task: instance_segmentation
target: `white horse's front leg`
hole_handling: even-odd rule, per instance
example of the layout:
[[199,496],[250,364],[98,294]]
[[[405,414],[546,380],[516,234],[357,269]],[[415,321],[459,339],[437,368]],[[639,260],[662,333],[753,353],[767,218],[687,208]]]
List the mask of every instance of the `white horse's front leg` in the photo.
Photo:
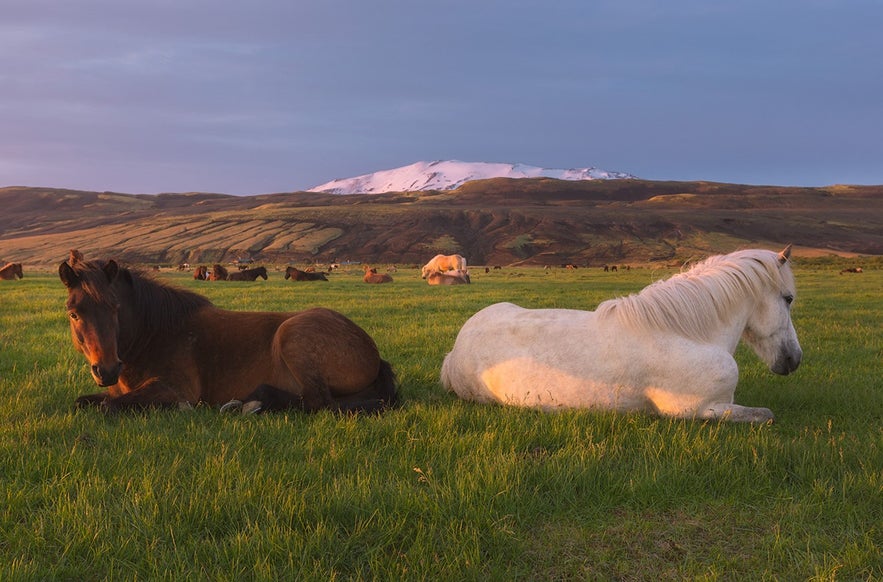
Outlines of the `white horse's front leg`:
[[735,422],[766,423],[772,423],[774,420],[774,414],[770,409],[759,407],[753,408],[730,403],[717,403],[707,407],[700,413],[699,418],[706,419],[727,420]]

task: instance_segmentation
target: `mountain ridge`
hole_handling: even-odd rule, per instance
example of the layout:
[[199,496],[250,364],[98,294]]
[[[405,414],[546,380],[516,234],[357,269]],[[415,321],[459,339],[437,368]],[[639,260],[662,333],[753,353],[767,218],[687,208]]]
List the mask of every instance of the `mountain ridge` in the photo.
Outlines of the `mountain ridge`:
[[453,190],[468,182],[496,178],[551,178],[563,180],[636,179],[633,175],[621,172],[613,172],[592,167],[564,169],[545,168],[524,164],[477,162],[465,162],[457,160],[440,160],[431,162],[421,161],[402,167],[379,171],[350,178],[336,179],[307,190],[313,192],[348,195],[355,194],[373,194],[391,192],[408,192],[434,190]]
[[421,264],[436,253],[459,252],[475,265],[540,264],[677,263],[694,257],[759,246],[774,248],[793,242],[798,252],[883,255],[883,186],[836,186],[817,188],[738,185],[707,182],[663,182],[632,179],[572,181],[544,178],[515,179],[497,178],[469,182],[454,190],[355,195],[296,192],[241,197],[216,194],[177,194],[143,195],[20,187],[0,188],[0,260],[52,268],[65,258],[70,248],[79,248],[91,256],[107,256],[137,264],[222,263],[245,257],[272,264],[353,261],[400,264]]

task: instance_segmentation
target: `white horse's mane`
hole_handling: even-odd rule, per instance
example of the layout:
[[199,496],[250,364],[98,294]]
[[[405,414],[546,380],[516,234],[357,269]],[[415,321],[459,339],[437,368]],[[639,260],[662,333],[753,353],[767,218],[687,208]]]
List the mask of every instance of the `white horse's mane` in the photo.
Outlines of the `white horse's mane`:
[[782,288],[786,283],[793,290],[793,281],[783,281],[777,252],[754,249],[710,257],[687,270],[664,280],[653,283],[636,294],[604,301],[597,307],[596,312],[602,318],[616,317],[619,323],[633,327],[672,331],[684,336],[707,341],[713,332],[728,321],[734,310],[746,296],[757,297],[770,288]]

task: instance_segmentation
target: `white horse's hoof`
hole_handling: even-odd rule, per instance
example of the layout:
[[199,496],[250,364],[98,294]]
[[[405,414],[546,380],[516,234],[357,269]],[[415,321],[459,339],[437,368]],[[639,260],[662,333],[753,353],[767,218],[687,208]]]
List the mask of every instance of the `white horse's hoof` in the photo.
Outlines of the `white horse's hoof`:
[[237,412],[241,410],[243,405],[242,401],[238,400],[231,400],[220,407],[220,412],[222,413]]
[[753,413],[749,420],[750,422],[755,423],[759,423],[772,424],[775,422],[775,418],[774,414],[770,409],[764,408],[757,408],[753,410]]

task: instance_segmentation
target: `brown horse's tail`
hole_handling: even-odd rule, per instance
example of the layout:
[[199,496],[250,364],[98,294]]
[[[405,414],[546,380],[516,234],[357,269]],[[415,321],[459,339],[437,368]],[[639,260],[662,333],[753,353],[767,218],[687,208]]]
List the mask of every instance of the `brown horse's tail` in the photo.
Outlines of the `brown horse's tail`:
[[337,411],[342,412],[357,412],[378,413],[397,406],[398,402],[397,385],[395,374],[390,363],[381,359],[379,372],[373,383],[360,393],[341,399],[337,399]]
[[374,389],[379,395],[385,404],[386,408],[395,407],[398,403],[397,383],[395,374],[390,363],[385,360],[381,360],[379,373],[373,385]]

